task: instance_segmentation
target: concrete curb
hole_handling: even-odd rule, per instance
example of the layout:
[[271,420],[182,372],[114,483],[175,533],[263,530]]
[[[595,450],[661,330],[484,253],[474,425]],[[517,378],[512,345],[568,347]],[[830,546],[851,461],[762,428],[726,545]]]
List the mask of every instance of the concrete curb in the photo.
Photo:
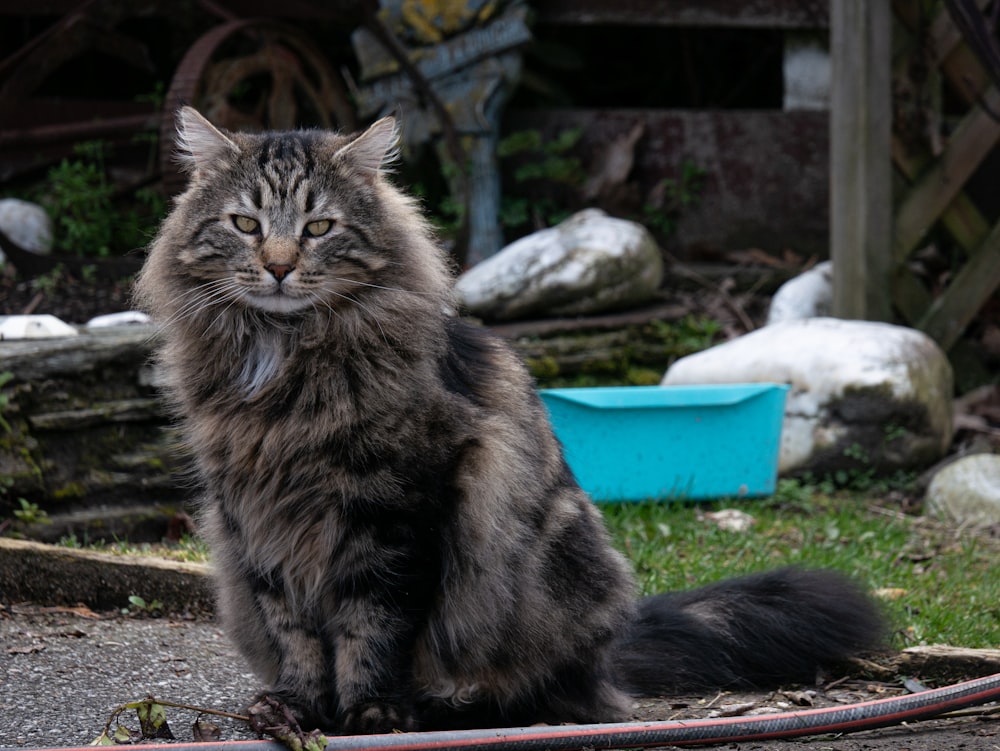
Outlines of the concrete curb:
[[166,613],[210,614],[214,611],[210,569],[207,564],[189,563],[138,555],[121,556],[0,537],[0,602],[31,602],[47,605],[72,605],[83,604],[94,610],[114,610],[129,607],[129,596],[141,596],[147,602],[160,601]]

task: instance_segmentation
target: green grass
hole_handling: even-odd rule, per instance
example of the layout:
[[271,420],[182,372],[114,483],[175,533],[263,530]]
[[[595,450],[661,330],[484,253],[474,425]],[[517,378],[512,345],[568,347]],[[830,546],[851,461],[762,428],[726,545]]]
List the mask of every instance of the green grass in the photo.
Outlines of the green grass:
[[[615,543],[633,561],[643,593],[689,588],[731,576],[787,565],[833,568],[858,579],[882,600],[894,629],[894,647],[942,643],[972,648],[1000,647],[1000,541],[986,535],[957,530],[925,517],[907,516],[892,510],[892,504],[880,505],[869,496],[843,492],[828,494],[808,489],[791,480],[781,480],[777,493],[769,499],[695,504],[601,504]],[[735,507],[756,519],[748,532],[725,531],[704,516],[706,511]]]
[[[833,568],[857,579],[881,599],[894,627],[893,647],[943,643],[970,648],[1000,648],[1000,539],[953,527],[926,517],[905,515],[895,510],[900,504],[880,500],[874,488],[864,492],[825,489],[823,485],[805,485],[793,480],[779,480],[776,493],[771,498],[697,503],[601,504],[614,543],[632,560],[643,593],[685,589],[737,575],[788,565]],[[86,546],[74,537],[63,540],[64,545],[124,554],[147,554],[187,561],[208,561],[207,545],[194,536],[171,546],[123,542]],[[738,509],[752,516],[755,524],[746,532],[725,531],[706,517],[704,513],[724,508]]]
[[116,539],[110,542],[95,542],[87,540],[81,540],[73,534],[60,539],[59,545],[66,548],[82,549],[119,555],[145,555],[185,562],[209,562],[210,555],[207,543],[198,536],[184,534],[179,542],[170,543],[131,542],[125,539]]

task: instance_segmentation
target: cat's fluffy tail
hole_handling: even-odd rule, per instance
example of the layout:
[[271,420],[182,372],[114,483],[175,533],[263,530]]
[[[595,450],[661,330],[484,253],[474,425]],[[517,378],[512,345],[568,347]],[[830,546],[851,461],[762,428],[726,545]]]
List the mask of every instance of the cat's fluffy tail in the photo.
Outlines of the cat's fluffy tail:
[[727,580],[697,590],[652,596],[641,601],[638,618],[617,645],[615,658],[620,687],[636,696],[651,696],[712,688],[766,687],[785,682],[814,682],[818,668],[881,645],[885,631],[881,610],[851,581],[831,571],[784,569]]

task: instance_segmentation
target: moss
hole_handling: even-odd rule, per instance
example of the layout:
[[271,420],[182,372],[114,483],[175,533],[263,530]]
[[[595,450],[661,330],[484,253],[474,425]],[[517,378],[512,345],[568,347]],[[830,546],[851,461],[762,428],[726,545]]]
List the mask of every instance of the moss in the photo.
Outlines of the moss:
[[549,379],[557,377],[560,373],[560,368],[556,359],[550,356],[543,356],[538,358],[527,358],[526,363],[532,375],[537,379]]
[[918,398],[901,399],[895,395],[890,384],[881,384],[846,389],[842,397],[829,405],[832,425],[841,427],[829,434],[841,436],[816,453],[809,463],[813,472],[842,472],[880,475],[897,470],[923,467],[936,461],[945,453],[950,432],[932,412],[938,408],[933,400],[927,405]]
[[597,359],[586,362],[581,368],[581,372],[585,374],[623,376],[627,370],[629,359],[628,353],[624,353],[620,359],[612,360],[603,360]]
[[64,500],[83,497],[86,493],[86,488],[81,482],[69,482],[62,486],[53,490],[51,494],[54,499]]
[[640,386],[652,386],[659,385],[662,379],[662,372],[647,368],[629,368],[626,374],[626,378],[629,384]]

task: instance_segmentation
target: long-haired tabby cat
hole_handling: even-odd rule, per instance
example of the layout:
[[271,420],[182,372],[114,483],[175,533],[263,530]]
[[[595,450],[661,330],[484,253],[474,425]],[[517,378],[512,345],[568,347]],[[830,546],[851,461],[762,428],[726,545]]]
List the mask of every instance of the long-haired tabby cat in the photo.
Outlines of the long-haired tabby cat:
[[154,242],[137,284],[137,298],[159,321],[168,395],[182,420],[204,490],[203,526],[213,549],[223,623],[272,696],[304,722],[340,732],[623,719],[629,696],[813,679],[817,667],[876,644],[882,631],[878,611],[853,584],[832,573],[789,569],[727,581],[690,592],[638,599],[629,565],[610,545],[599,512],[572,478],[525,367],[503,342],[457,318],[452,312],[448,266],[414,204],[385,179],[383,168],[397,149],[396,124],[387,117],[356,137],[317,131],[246,134],[222,132],[188,107],[179,114],[179,147],[191,179]]

